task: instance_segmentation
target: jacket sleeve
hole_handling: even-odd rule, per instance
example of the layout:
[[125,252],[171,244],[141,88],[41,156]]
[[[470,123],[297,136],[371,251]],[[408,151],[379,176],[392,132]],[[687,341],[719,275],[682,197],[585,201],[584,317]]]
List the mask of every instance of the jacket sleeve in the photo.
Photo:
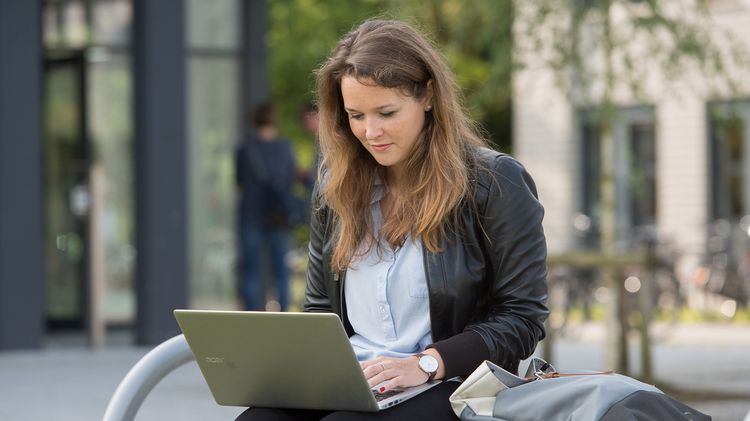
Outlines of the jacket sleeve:
[[326,287],[325,267],[326,263],[324,260],[324,245],[327,240],[330,224],[328,216],[330,210],[326,207],[320,205],[321,199],[317,182],[312,195],[312,208],[310,226],[310,234],[308,260],[306,280],[305,295],[303,310],[307,312],[333,312],[329,296]]
[[546,242],[542,226],[544,211],[539,201],[533,180],[522,165],[510,157],[502,155],[495,158],[493,167],[495,179],[492,183],[482,216],[486,247],[489,252],[493,275],[487,319],[468,326],[467,329],[478,333],[487,344],[491,360],[502,366],[511,366],[532,354],[537,344],[545,335],[544,323],[549,313],[546,303],[547,295]]

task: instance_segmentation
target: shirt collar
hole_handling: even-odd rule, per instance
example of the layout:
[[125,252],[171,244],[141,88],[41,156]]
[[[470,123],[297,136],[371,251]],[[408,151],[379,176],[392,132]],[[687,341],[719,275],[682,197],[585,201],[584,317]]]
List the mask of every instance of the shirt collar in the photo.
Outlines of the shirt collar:
[[371,199],[370,204],[375,204],[381,200],[389,190],[383,181],[379,176],[376,176],[374,181],[373,186],[374,187]]

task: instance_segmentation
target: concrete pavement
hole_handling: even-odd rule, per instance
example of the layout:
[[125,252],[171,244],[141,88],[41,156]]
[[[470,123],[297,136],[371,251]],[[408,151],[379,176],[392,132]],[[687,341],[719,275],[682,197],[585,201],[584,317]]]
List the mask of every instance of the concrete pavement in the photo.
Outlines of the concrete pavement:
[[[147,350],[146,348],[112,348],[100,351],[57,349],[34,352],[0,353],[0,420],[11,421],[34,421],[50,419],[75,421],[98,420],[102,418],[107,404],[116,387],[127,372]],[[156,387],[146,399],[136,420],[231,420],[241,412],[240,408],[221,407],[214,403],[195,363],[191,362],[175,371]]]
[[[0,421],[34,421],[46,419],[80,421],[101,419],[109,399],[120,381],[130,368],[148,349],[129,346],[127,335],[113,335],[112,345],[101,351],[86,350],[79,337],[55,342],[42,351],[0,352]],[[717,400],[705,393],[694,393],[686,403],[713,416],[715,420],[743,420],[750,409],[750,326],[714,325],[673,326],[654,348],[653,359],[658,388],[662,379],[669,379],[671,385],[682,389],[731,393],[735,399]],[[218,406],[214,403],[195,363],[189,363],[174,372],[155,388],[145,401],[135,420],[143,421],[173,419],[188,420],[231,420],[244,409]],[[567,336],[558,338],[552,363],[561,371],[569,369],[604,369],[603,340],[604,331],[599,324],[578,325],[570,330]],[[638,358],[633,354],[633,366],[638,368]]]
[[[674,397],[720,421],[726,420],[750,421],[750,325],[715,324],[654,325],[652,331],[652,362],[655,385]],[[563,336],[556,339],[552,361],[559,371],[575,369],[606,370],[604,347],[605,331],[602,323],[585,323],[569,327]],[[640,373],[640,359],[637,336],[630,337],[630,365],[633,375]]]

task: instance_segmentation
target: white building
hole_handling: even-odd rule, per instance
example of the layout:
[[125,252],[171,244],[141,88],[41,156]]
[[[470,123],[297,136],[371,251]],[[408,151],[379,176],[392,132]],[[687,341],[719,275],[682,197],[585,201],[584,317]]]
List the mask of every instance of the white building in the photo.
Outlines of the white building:
[[[732,74],[743,83],[731,90],[725,86],[713,87],[696,72],[689,72],[680,79],[666,81],[664,72],[650,63],[641,63],[637,66],[647,66],[642,79],[646,99],[638,99],[622,84],[616,87],[614,98],[619,112],[613,131],[617,158],[615,166],[618,230],[625,238],[640,225],[655,225],[660,237],[670,239],[680,252],[701,256],[705,251],[710,222],[724,218],[736,223],[750,211],[750,86],[750,68],[746,78],[735,68]],[[551,254],[574,250],[581,242],[572,222],[579,213],[596,216],[599,180],[599,128],[587,108],[570,100],[573,95],[559,88],[554,73],[539,62],[540,51],[518,52],[527,65],[514,75],[514,152],[535,178],[541,199],[546,209],[545,227]],[[750,0],[710,1],[711,34],[723,41],[731,33],[738,44],[750,48]],[[621,27],[628,18],[646,6],[637,2],[615,2],[612,12],[613,28]],[[522,42],[524,31],[524,2],[517,2],[518,16],[514,35]],[[635,36],[627,47],[633,51],[646,48],[645,42]],[[592,91],[601,93],[601,81],[594,81]],[[601,60],[592,49],[591,61]],[[548,40],[557,35],[546,34]]]

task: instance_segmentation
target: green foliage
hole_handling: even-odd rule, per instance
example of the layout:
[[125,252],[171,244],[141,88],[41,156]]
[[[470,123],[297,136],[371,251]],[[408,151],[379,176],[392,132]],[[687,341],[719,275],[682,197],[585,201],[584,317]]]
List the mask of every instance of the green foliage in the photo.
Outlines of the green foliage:
[[304,132],[299,122],[298,113],[301,106],[306,102],[314,99],[314,77],[313,72],[325,59],[341,35],[352,29],[355,24],[380,12],[383,2],[372,0],[349,1],[303,0],[278,0],[269,2],[269,27],[267,36],[270,61],[271,89],[272,97],[279,109],[281,118],[280,124],[281,132],[295,141],[299,165],[307,167],[312,162],[313,146],[313,139]]
[[[746,50],[730,33],[714,27],[707,0],[685,1],[631,0],[527,0],[519,4],[519,15],[524,24],[520,36],[522,42],[516,45],[518,51],[525,56],[525,66],[531,57],[537,63],[554,71],[559,86],[569,93],[572,99],[580,105],[599,107],[612,107],[612,91],[618,86],[626,88],[637,100],[648,101],[644,87],[649,74],[656,71],[662,75],[668,90],[684,75],[699,71],[703,76],[704,87],[713,94],[736,91],[750,64],[750,56]],[[740,72],[731,72],[730,68],[738,68]],[[594,87],[597,82],[603,82],[603,86]]]
[[511,39],[512,5],[510,0],[428,0],[359,0],[355,1],[333,0],[277,0],[269,3],[269,22],[268,44],[270,56],[271,92],[281,114],[281,132],[295,140],[300,165],[307,166],[312,160],[313,143],[311,138],[303,132],[298,120],[298,110],[303,103],[314,99],[314,70],[323,62],[342,35],[366,19],[374,17],[401,19],[417,26],[435,41],[454,71],[466,97],[466,103],[473,117],[481,123],[493,140],[507,151],[510,145],[510,109]]

